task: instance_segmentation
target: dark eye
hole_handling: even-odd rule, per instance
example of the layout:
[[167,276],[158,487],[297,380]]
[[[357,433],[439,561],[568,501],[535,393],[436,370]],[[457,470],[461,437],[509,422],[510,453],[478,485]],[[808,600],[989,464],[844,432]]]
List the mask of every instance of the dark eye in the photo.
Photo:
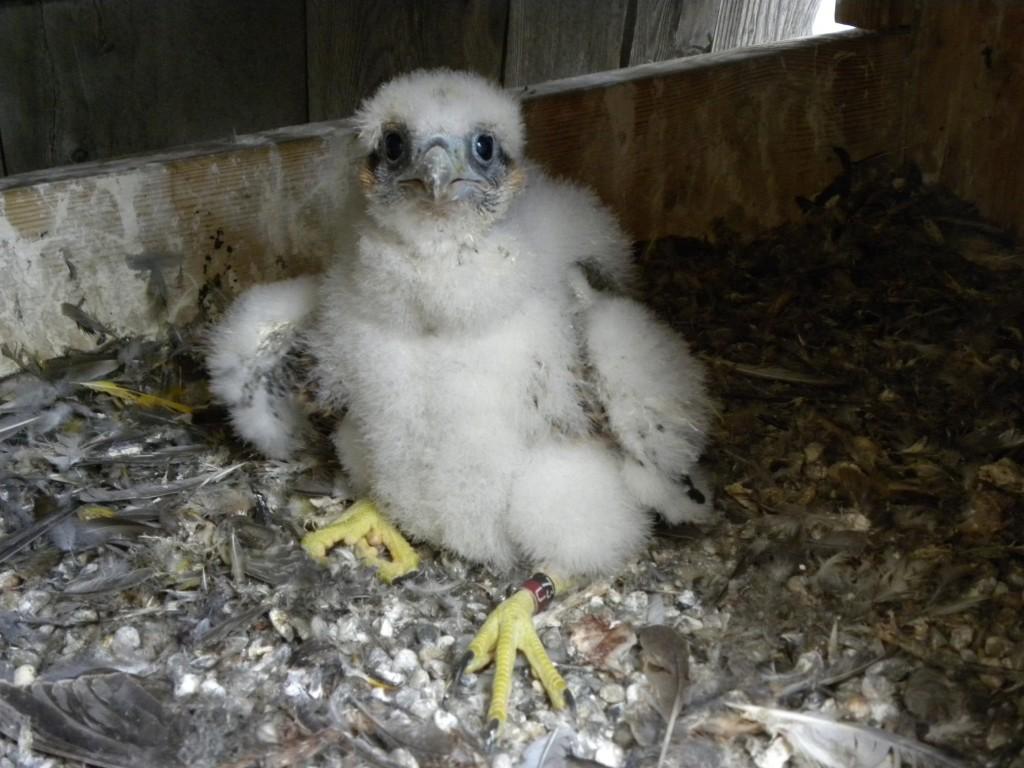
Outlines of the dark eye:
[[473,149],[477,159],[484,163],[488,163],[492,159],[494,152],[494,138],[488,134],[478,134],[473,141]]
[[401,159],[405,151],[405,140],[402,134],[396,131],[389,131],[383,135],[383,147],[385,156],[388,162],[394,163]]

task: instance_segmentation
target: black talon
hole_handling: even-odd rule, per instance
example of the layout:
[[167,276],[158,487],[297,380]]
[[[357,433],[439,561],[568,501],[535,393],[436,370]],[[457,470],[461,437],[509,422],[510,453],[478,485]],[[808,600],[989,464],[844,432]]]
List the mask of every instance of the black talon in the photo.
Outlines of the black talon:
[[566,706],[573,716],[575,717],[577,713],[575,697],[568,688],[563,693]]
[[493,718],[488,723],[484,730],[484,742],[488,747],[493,746],[497,738],[498,732],[500,728],[500,722],[497,718]]
[[417,569],[401,575],[394,579],[391,583],[392,586],[400,585],[404,583],[413,579],[420,574],[420,571]]
[[474,656],[473,652],[471,650],[467,650],[460,658],[453,669],[452,678],[452,682],[457,685],[461,682],[462,677],[466,669],[472,661]]

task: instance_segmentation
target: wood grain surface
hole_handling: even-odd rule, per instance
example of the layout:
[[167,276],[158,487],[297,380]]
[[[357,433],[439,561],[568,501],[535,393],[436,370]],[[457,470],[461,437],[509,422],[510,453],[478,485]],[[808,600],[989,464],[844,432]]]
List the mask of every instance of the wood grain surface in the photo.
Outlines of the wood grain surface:
[[919,23],[915,72],[907,139],[908,155],[928,177],[948,186],[961,196],[977,204],[981,212],[998,223],[1024,234],[1024,176],[1019,167],[1024,138],[1024,3],[1014,0],[980,0],[976,2],[930,3],[922,7]]
[[689,0],[683,3],[676,0],[637,0],[636,18],[629,60],[631,66],[710,52],[722,0]]
[[837,0],[836,5],[835,18],[837,22],[864,29],[877,30],[892,29],[914,25],[922,0]]
[[795,196],[819,190],[840,171],[832,147],[841,146],[855,159],[878,153],[901,152],[911,35],[846,32],[832,35],[638,67],[623,73],[584,77],[534,89],[525,105],[531,155],[555,172],[588,183],[620,215],[635,238],[644,239],[673,234],[705,236],[719,218],[743,235],[751,235],[799,215]]
[[820,0],[787,0],[783,2],[776,0],[721,0],[721,7],[715,30],[712,51],[719,51],[810,35],[815,14]]
[[475,71],[495,80],[501,79],[508,11],[507,1],[471,0],[434,0],[430,3],[395,0],[307,0],[310,119],[316,121],[348,116],[381,84],[397,74],[414,69],[444,66]]
[[86,3],[75,0],[38,0],[0,3],[0,129],[9,173],[143,151],[306,121],[306,89],[304,0],[248,0],[244,3],[213,0],[98,0]]
[[[617,69],[622,63],[624,33],[627,29],[629,0],[602,0],[598,2],[567,2],[553,3],[548,0],[511,0],[510,5],[504,80],[505,86],[512,87],[593,72]],[[628,47],[625,58],[628,63]]]

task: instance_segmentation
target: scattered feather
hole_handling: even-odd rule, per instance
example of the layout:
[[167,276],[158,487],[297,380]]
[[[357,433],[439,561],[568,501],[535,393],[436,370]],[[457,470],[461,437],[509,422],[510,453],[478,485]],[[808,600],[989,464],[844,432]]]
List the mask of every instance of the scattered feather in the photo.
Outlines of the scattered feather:
[[80,386],[94,391],[103,393],[132,404],[145,408],[161,408],[184,414],[191,414],[193,410],[190,406],[165,398],[128,389],[111,381],[80,382]]
[[90,675],[52,682],[38,681],[27,688],[20,688],[0,681],[0,734],[17,741],[22,726],[31,724],[34,748],[46,753],[106,768],[138,768],[145,765],[154,768],[176,768],[180,766],[176,754],[180,738],[175,720],[157,699],[130,676],[120,673]]
[[685,638],[672,628],[665,625],[654,625],[641,628],[637,634],[641,646],[643,669],[651,684],[658,710],[666,722],[666,730],[657,764],[658,768],[664,766],[675,725],[684,704],[684,698],[689,682],[689,647]]
[[570,731],[557,727],[546,736],[531,743],[523,752],[518,768],[567,768],[571,765],[568,761],[572,753],[572,740]]
[[729,704],[748,718],[758,722],[774,736],[782,736],[793,749],[807,759],[827,768],[881,768],[895,760],[914,766],[939,766],[943,768],[966,768],[967,764],[919,741],[866,726],[834,720],[819,714],[743,704]]
[[241,462],[221,469],[179,480],[156,484],[142,484],[123,489],[105,489],[97,488],[84,490],[78,493],[78,498],[84,502],[106,503],[142,499],[153,499],[201,487],[208,484],[218,482],[245,465]]

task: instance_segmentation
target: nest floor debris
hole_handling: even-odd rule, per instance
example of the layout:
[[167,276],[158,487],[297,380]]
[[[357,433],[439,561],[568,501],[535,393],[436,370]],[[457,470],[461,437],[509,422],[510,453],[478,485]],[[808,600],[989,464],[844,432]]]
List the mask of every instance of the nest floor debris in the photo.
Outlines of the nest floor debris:
[[[1024,254],[1009,237],[983,221],[970,206],[904,172],[847,160],[844,175],[805,206],[804,220],[743,245],[723,230],[712,241],[666,240],[639,246],[648,303],[684,333],[709,366],[720,413],[707,465],[715,480],[720,521],[710,529],[662,528],[641,558],[616,578],[569,596],[540,617],[541,635],[576,698],[575,713],[553,713],[526,669],[519,667],[508,726],[494,746],[482,743],[489,674],[448,684],[460,651],[508,586],[504,580],[425,546],[422,572],[398,586],[384,587],[343,548],[322,569],[296,545],[303,530],[337,513],[343,493],[326,452],[290,464],[264,461],[232,443],[215,411],[186,407],[207,400],[194,345],[184,332],[160,343],[100,338],[96,350],[41,364],[17,355],[25,370],[0,384],[0,766],[109,766],[474,766],[655,765],[669,720],[675,720],[665,766],[810,766],[816,742],[841,765],[877,765],[890,751],[921,763],[1024,767],[1024,380]],[[825,717],[886,732],[843,730]]]

